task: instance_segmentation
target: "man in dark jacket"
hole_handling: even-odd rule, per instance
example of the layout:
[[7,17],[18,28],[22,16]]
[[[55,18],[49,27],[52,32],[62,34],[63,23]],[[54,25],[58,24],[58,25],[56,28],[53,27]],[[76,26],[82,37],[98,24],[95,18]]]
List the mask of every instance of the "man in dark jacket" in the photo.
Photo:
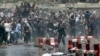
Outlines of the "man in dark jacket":
[[24,30],[24,35],[25,33],[24,38],[24,42],[27,43],[28,43],[31,37],[31,31],[30,27],[26,24],[25,23]]
[[75,38],[75,20],[74,15],[72,15],[70,21],[69,19],[70,28],[70,32],[71,36],[74,36]]
[[48,27],[47,25],[48,29],[49,37],[55,37],[53,36],[54,32],[53,34],[54,28],[53,21],[51,21],[48,23]]
[[89,22],[89,21],[91,14],[89,11],[86,11],[85,16],[86,23],[88,26]]
[[88,34],[90,36],[96,35],[94,33],[94,31],[96,28],[95,29],[96,25],[96,22],[91,20],[90,18],[88,28],[89,31]]
[[3,41],[7,42],[7,35],[5,29],[1,24],[0,26],[0,45],[2,45]]
[[65,39],[66,33],[65,32],[66,26],[65,28],[64,22],[63,24],[61,20],[60,19],[58,26],[58,43],[59,45],[62,39],[62,41],[63,45],[67,44],[65,43]]

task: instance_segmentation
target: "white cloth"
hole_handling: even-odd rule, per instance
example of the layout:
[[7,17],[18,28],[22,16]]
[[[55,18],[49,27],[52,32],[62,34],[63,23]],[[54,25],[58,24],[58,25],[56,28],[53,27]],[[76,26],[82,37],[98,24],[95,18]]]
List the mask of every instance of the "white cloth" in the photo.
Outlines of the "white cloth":
[[54,26],[58,26],[58,25],[57,21],[55,24],[54,22]]
[[4,15],[3,11],[2,13],[1,11],[0,16],[3,17]]
[[8,33],[7,41],[8,40],[10,40],[10,33]]
[[79,20],[79,17],[76,17],[76,22],[80,21]]
[[4,23],[5,30],[8,32],[10,32],[12,30],[11,25],[11,23]]
[[55,39],[53,38],[51,38],[51,45],[55,45]]
[[51,54],[47,53],[46,53],[41,56],[53,56]]
[[92,10],[94,11],[91,13],[96,14],[96,10]]
[[57,53],[53,53],[52,55],[56,56],[60,56],[65,54],[61,52],[55,52]]

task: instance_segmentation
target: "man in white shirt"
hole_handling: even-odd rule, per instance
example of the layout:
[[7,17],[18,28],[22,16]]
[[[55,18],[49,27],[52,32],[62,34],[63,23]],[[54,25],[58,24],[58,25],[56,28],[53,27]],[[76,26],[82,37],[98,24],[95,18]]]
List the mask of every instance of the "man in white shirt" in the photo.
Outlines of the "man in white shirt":
[[10,38],[10,33],[12,30],[12,23],[11,22],[7,20],[4,24],[5,30],[6,31],[8,35],[7,34],[7,39],[9,42]]

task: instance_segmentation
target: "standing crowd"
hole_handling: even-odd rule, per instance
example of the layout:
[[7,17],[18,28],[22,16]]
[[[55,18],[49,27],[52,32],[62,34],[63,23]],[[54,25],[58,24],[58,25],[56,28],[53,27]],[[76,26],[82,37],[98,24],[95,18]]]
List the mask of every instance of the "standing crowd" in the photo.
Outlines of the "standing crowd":
[[0,44],[4,43],[2,42],[9,43],[18,43],[19,38],[20,39],[24,39],[24,42],[27,43],[30,41],[34,41],[36,39],[34,38],[41,37],[58,37],[58,43],[60,43],[62,39],[62,42],[65,46],[66,42],[65,44],[65,39],[64,39],[68,34],[71,37],[75,38],[76,37],[80,35],[86,36],[86,35],[99,37],[100,32],[99,27],[100,29],[100,19],[98,14],[95,13],[97,13],[96,9],[86,10],[81,10],[77,9],[75,10],[71,9],[56,11],[51,10],[48,8],[45,9],[36,7],[35,4],[36,6],[35,2],[32,4],[31,4],[27,2],[22,2],[20,6],[16,6],[15,10],[13,11],[15,12],[9,12],[7,15],[3,12],[0,13]]

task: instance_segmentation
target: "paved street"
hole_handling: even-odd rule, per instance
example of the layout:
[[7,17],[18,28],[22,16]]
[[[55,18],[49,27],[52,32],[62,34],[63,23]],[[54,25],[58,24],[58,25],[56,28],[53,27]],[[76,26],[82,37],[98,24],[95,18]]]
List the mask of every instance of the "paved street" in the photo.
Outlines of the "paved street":
[[40,56],[38,55],[39,51],[38,53],[38,48],[36,48],[31,45],[11,45],[13,46],[1,47],[0,48],[0,56]]
[[[36,46],[35,48],[33,43],[29,43],[29,44],[16,45],[12,45],[8,46],[0,47],[0,56],[40,56],[44,53],[48,53],[48,51],[43,51],[37,47]],[[63,51],[66,49],[64,47],[64,50],[60,49],[62,50],[59,51]],[[63,45],[61,43],[61,49],[62,47]],[[54,50],[49,51],[52,52],[54,52]],[[67,39],[66,37],[66,41],[67,43]],[[22,42],[21,40],[20,42]],[[58,49],[57,48],[57,50],[58,50]]]
[[[46,51],[38,50],[40,49],[31,45],[11,45],[13,46],[0,47],[0,56],[41,56],[43,52],[45,53],[49,53]],[[52,52],[52,51],[51,50],[51,52]]]

